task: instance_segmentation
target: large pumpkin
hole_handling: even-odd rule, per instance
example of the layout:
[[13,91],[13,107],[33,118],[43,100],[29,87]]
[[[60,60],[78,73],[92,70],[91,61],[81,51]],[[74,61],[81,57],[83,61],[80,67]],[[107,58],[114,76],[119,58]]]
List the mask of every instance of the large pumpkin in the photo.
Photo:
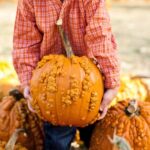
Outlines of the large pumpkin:
[[82,57],[78,57],[73,55],[71,47],[69,41],[67,41],[65,36],[60,26],[60,31],[63,41],[65,47],[67,52],[67,57],[63,55],[50,55],[46,56],[39,62],[37,67],[35,71],[33,72],[33,76],[31,80],[31,94],[33,98],[32,105],[35,110],[39,116],[55,125],[65,125],[84,126],[95,121],[98,116],[98,112],[101,101],[103,94],[103,83],[102,76],[99,70],[96,66],[91,60],[84,56]]
[[23,98],[23,95],[17,90],[12,90],[9,94],[9,96],[4,97],[0,103],[0,148],[3,149],[5,148],[3,147],[7,147],[4,149],[9,150],[13,149],[15,142],[17,141],[15,148],[15,150],[25,149],[32,150],[42,150],[43,148],[43,132],[41,126],[41,122],[37,117],[36,115],[30,112],[29,111],[27,107],[26,102]]
[[111,108],[106,116],[102,121],[97,124],[95,128],[92,136],[90,150],[113,150],[113,145],[110,141],[108,137],[112,138],[115,131],[116,131],[116,135],[123,137],[128,141],[131,146],[133,150],[149,150],[150,148],[150,104],[149,102],[145,102],[132,100],[133,101],[124,101],[120,102],[115,106]]

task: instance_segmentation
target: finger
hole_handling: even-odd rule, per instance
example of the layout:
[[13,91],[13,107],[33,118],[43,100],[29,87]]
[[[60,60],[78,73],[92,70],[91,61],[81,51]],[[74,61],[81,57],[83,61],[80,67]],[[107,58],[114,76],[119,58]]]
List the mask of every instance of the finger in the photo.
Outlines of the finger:
[[100,107],[100,111],[103,111],[105,107],[106,107],[110,104],[111,100],[112,99],[106,99],[104,98],[102,102]]
[[105,108],[109,105],[110,101],[109,99],[105,100],[107,99],[104,99],[100,107],[100,111],[104,111]]
[[28,108],[31,112],[36,113],[36,112],[32,107],[29,100],[27,100],[27,102]]
[[24,97],[27,99],[31,99],[29,88],[25,88],[24,91]]
[[108,110],[108,107],[105,107],[103,111],[98,120],[99,120],[103,119],[106,115]]

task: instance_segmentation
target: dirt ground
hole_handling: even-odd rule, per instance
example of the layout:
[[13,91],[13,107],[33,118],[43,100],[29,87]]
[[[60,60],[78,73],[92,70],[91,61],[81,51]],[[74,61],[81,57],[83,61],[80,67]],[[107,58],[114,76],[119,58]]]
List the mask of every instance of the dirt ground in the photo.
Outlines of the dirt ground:
[[116,37],[118,44],[118,49],[120,57],[121,62],[121,66],[122,72],[126,72],[129,73],[146,75],[150,76],[150,5],[144,5],[146,6],[138,7],[134,7],[114,6],[110,11],[111,19],[114,33]]
[[[113,31],[116,37],[118,45],[118,49],[121,62],[121,68],[122,72],[136,74],[149,75],[150,77],[150,6],[148,5],[139,7],[117,6],[115,5],[110,8],[109,11],[111,18],[111,20]],[[10,58],[11,60],[12,42],[13,34],[14,22],[15,18],[16,6],[15,4],[5,3],[7,4],[1,4],[0,7],[0,59]]]

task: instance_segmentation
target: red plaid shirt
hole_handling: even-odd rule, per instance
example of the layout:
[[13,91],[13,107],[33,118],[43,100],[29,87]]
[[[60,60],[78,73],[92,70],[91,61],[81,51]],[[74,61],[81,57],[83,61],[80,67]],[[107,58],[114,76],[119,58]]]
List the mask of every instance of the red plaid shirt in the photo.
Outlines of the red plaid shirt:
[[105,77],[105,88],[113,88],[119,85],[119,68],[117,55],[116,50],[116,44],[113,36],[111,30],[110,20],[105,8],[104,0],[65,0],[63,3],[59,0],[19,0],[17,11],[15,26],[14,35],[14,46],[13,55],[14,65],[17,72],[20,80],[23,85],[28,85],[31,78],[33,69],[36,67],[38,61],[40,61],[44,55],[51,54],[59,54],[64,53],[64,49],[62,43],[56,24],[56,21],[61,18],[63,21],[63,27],[68,36],[72,46],[74,53],[79,56],[85,55],[89,57],[96,57],[100,66],[101,70]]

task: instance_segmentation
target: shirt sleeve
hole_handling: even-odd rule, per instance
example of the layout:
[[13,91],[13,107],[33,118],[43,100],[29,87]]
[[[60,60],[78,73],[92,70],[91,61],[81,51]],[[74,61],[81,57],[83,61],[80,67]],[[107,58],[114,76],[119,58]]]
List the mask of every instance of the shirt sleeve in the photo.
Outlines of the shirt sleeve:
[[13,46],[13,51],[12,53],[13,57],[13,61],[15,69],[18,75],[20,81],[22,85],[28,85],[31,78],[33,69],[36,67],[38,60],[39,62],[40,49],[40,45],[42,38],[41,34],[37,28],[34,15],[34,8],[31,0],[19,0],[17,10],[15,25],[14,31]]
[[118,86],[119,86],[119,70],[120,70],[116,47],[116,44],[114,36],[112,34],[110,22],[110,19],[106,10],[104,0],[85,0],[84,3],[85,8],[86,12],[86,20],[87,24],[86,31],[85,40],[87,48],[87,49],[97,60],[99,64],[101,71],[103,74],[105,78],[105,88],[114,88]]

